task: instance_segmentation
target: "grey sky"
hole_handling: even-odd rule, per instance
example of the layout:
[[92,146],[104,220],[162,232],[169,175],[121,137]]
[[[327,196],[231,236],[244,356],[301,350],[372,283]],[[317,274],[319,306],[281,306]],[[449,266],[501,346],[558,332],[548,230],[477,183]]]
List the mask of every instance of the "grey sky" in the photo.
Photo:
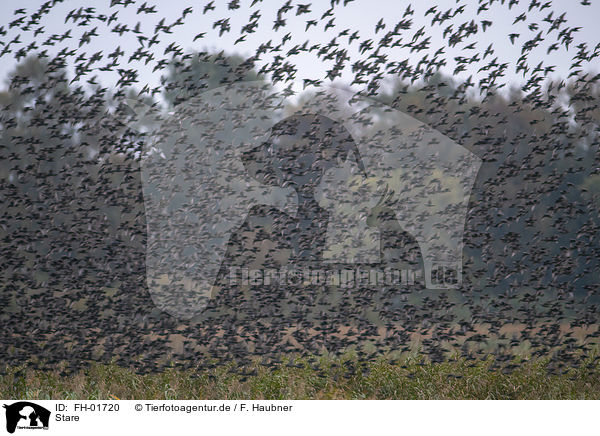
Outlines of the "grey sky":
[[[277,0],[264,0],[250,9],[251,0],[242,0],[240,9],[232,11],[227,10],[228,1],[215,1],[216,8],[203,15],[202,10],[209,0],[195,1],[171,0],[167,1],[149,0],[148,5],[156,4],[157,14],[136,14],[137,9],[145,1],[139,0],[125,9],[121,6],[109,8],[110,0],[95,2],[96,13],[111,14],[119,10],[119,22],[127,24],[131,30],[139,20],[142,33],[151,37],[159,20],[164,17],[166,24],[173,23],[187,6],[194,10],[184,21],[183,25],[174,27],[172,34],[160,34],[160,43],[152,47],[155,59],[146,66],[143,61],[126,62],[139,45],[136,35],[129,31],[121,37],[109,29],[105,22],[95,21],[85,27],[63,22],[70,10],[92,4],[78,0],[67,0],[62,4],[56,5],[40,24],[44,26],[44,33],[35,38],[39,47],[52,33],[61,34],[70,29],[73,38],[53,47],[43,46],[52,55],[64,47],[74,49],[78,47],[81,34],[97,26],[99,35],[78,49],[77,55],[85,52],[88,57],[101,50],[105,58],[95,66],[100,67],[111,61],[105,57],[119,45],[125,52],[120,68],[137,68],[140,78],[139,89],[146,83],[153,87],[159,85],[160,71],[152,72],[156,61],[165,57],[163,49],[173,42],[185,51],[206,49],[251,55],[260,43],[271,40],[275,47],[288,32],[291,37],[279,54],[283,56],[296,44],[326,44],[342,30],[349,28],[351,33],[357,30],[361,39],[348,45],[348,36],[336,38],[341,47],[347,47],[351,58],[340,80],[345,83],[352,80],[351,64],[369,54],[359,55],[358,48],[361,40],[372,38],[374,47],[381,37],[400,20],[410,2],[387,0],[355,0],[345,7],[336,6],[334,26],[326,32],[322,29],[332,16],[320,21],[321,16],[329,7],[329,1],[312,1],[311,13],[296,16],[296,5],[310,0],[292,1],[293,9],[286,14],[287,24],[276,32],[272,30],[277,10],[285,1]],[[562,26],[581,27],[567,53],[563,46],[546,56],[547,48],[556,42],[559,31],[555,30],[547,34],[550,24],[543,21],[551,9],[540,12],[536,9],[526,14],[528,19],[513,25],[515,18],[528,9],[530,1],[521,2],[510,10],[498,0],[487,10],[478,15],[479,1],[443,0],[435,2],[412,2],[415,13],[410,17],[413,21],[412,27],[401,35],[403,43],[410,41],[417,30],[426,25],[427,36],[431,36],[430,57],[440,48],[445,47],[445,57],[449,63],[443,70],[452,75],[455,67],[454,58],[458,56],[469,57],[484,52],[491,42],[495,52],[482,61],[476,62],[457,76],[464,79],[473,74],[474,83],[488,74],[476,72],[497,56],[499,63],[510,63],[505,79],[513,83],[522,81],[523,75],[514,73],[516,62],[520,55],[520,46],[541,31],[546,40],[532,51],[528,61],[531,71],[543,60],[543,66],[556,65],[555,77],[566,77],[579,43],[585,42],[591,52],[598,43],[597,19],[600,15],[600,4],[596,2],[584,7],[579,1],[561,0],[553,1],[554,19],[565,11],[567,22]],[[291,57],[289,61],[298,67],[297,83],[301,84],[303,79],[322,79],[334,62],[322,62],[313,52]],[[452,22],[455,29],[462,23],[473,19],[480,25],[482,20],[493,21],[491,26],[451,48],[442,37],[443,30]],[[9,33],[2,39],[9,42],[20,30],[16,27],[8,30],[8,23],[14,19],[13,11],[18,8],[26,8],[28,14],[33,13],[43,2],[32,0],[10,1],[2,2],[3,15],[2,24]],[[0,58],[0,78],[5,79],[7,73],[14,67],[14,51],[34,40],[33,32],[38,26],[32,26],[32,30],[21,35],[22,44],[12,45],[13,52]],[[424,12],[435,4],[439,12],[465,5],[465,13],[458,15],[451,21],[431,26],[432,13],[424,18]],[[388,62],[408,59],[414,66],[427,52],[412,52],[407,48],[394,47],[380,51],[388,55]],[[260,10],[261,16],[256,32],[247,36],[245,41],[234,45],[235,40],[240,37],[240,30],[255,10]],[[117,74],[95,71],[87,78],[97,75],[103,86],[113,86],[118,78]],[[230,15],[231,30],[219,38],[218,29],[213,29],[213,22]],[[599,58],[583,65],[583,70],[600,71]],[[384,19],[385,29],[375,35],[375,27],[380,18]],[[313,19],[319,20],[319,24],[305,31],[306,22]],[[513,46],[509,40],[508,33],[520,33]],[[194,36],[201,32],[206,32],[205,36],[194,42]],[[539,29],[532,31],[527,26],[537,22]],[[264,61],[272,60],[272,54],[263,56]],[[475,41],[475,49],[464,48]]]

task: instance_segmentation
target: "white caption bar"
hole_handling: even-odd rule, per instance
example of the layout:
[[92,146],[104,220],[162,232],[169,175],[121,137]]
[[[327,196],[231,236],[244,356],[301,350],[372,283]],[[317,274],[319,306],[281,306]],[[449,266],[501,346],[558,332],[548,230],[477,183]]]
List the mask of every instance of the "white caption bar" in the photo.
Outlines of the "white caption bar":
[[146,401],[142,400],[112,401],[44,401],[0,400],[4,407],[0,434],[31,435],[125,435],[129,434],[160,435],[170,434],[281,435],[283,431],[287,435],[371,435],[394,434],[480,435],[533,434],[561,435],[570,434],[595,434],[598,430],[596,415],[600,405],[598,401],[244,401]]

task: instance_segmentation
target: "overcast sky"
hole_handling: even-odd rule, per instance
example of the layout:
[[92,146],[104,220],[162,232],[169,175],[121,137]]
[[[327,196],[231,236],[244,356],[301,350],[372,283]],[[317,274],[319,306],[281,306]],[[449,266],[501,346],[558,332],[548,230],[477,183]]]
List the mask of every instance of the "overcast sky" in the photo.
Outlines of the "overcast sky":
[[[54,47],[44,46],[51,55],[66,46],[73,50],[78,47],[81,34],[97,26],[99,36],[78,49],[78,55],[84,51],[88,57],[101,50],[105,57],[97,66],[101,67],[109,62],[106,56],[119,46],[126,52],[120,61],[124,63],[139,45],[136,34],[129,32],[121,37],[109,29],[105,23],[97,21],[85,27],[63,22],[70,10],[95,4],[96,12],[110,15],[119,10],[119,22],[127,24],[131,30],[139,21],[142,33],[151,37],[159,20],[164,17],[166,24],[173,23],[186,7],[192,6],[193,12],[185,18],[184,25],[174,27],[172,34],[160,34],[161,43],[151,47],[156,59],[162,59],[165,47],[174,42],[185,50],[212,50],[251,55],[260,43],[272,40],[274,45],[279,44],[283,36],[289,33],[291,37],[280,54],[285,56],[289,49],[308,40],[310,45],[319,43],[326,44],[342,30],[358,31],[362,39],[372,38],[375,45],[387,30],[391,30],[401,19],[409,2],[396,0],[355,0],[345,7],[336,6],[334,26],[325,31],[324,26],[333,17],[328,17],[306,31],[306,20],[319,19],[329,7],[329,1],[312,1],[311,13],[296,16],[296,4],[308,4],[310,0],[292,1],[294,9],[286,14],[287,24],[276,32],[272,29],[277,9],[286,1],[276,0],[264,0],[251,8],[252,0],[241,0],[239,9],[233,11],[227,10],[228,1],[215,1],[217,8],[203,14],[203,8],[210,1],[148,0],[148,5],[156,5],[157,14],[136,14],[138,7],[145,2],[138,0],[134,5],[109,7],[110,1],[85,2],[78,0],[68,0],[54,7],[51,13],[43,18],[44,33],[34,38],[33,31],[40,26],[33,26],[30,32],[23,33],[18,28],[8,29],[8,23],[14,19],[13,11],[18,8],[26,8],[28,14],[35,12],[43,2],[32,0],[4,0],[2,4],[2,24],[9,33],[2,40],[9,41],[20,31],[22,44],[12,46],[13,52],[35,40],[39,47],[53,33],[61,34],[71,28],[72,38]],[[424,26],[431,37],[430,58],[438,48],[444,47],[448,65],[444,70],[451,75],[456,65],[453,60],[456,56],[469,57],[482,52],[492,43],[495,52],[484,61],[477,62],[457,76],[464,79],[472,74],[475,81],[488,74],[476,71],[497,56],[499,63],[510,63],[506,79],[511,82],[522,82],[522,75],[515,74],[515,67],[523,42],[531,39],[541,30],[547,39],[531,52],[529,63],[532,69],[543,60],[544,66],[556,65],[555,77],[567,77],[577,43],[586,42],[590,51],[600,42],[597,22],[600,15],[600,3],[592,0],[592,5],[585,6],[574,0],[553,1],[554,19],[565,11],[567,22],[562,26],[581,27],[580,31],[574,34],[575,40],[568,52],[562,47],[546,56],[547,48],[557,41],[559,31],[555,30],[547,34],[550,24],[543,21],[551,9],[540,12],[536,8],[527,14],[526,20],[513,25],[515,18],[528,10],[530,1],[522,1],[510,10],[498,0],[488,9],[477,16],[478,0],[442,0],[437,2],[413,1],[412,27],[401,35],[404,42],[409,42],[417,30]],[[479,24],[485,19],[494,22],[487,30],[467,39],[452,50],[442,36],[443,30],[452,22],[455,29],[462,23],[473,19]],[[316,79],[323,78],[333,63],[320,61],[314,52],[289,58],[298,68],[297,83],[301,84],[303,78]],[[152,72],[156,61],[145,65],[143,61],[135,61],[120,67],[138,69],[140,77],[139,89],[147,83],[153,87],[159,84],[160,72]],[[432,13],[425,17],[423,13],[433,5],[440,11],[465,5],[465,13],[456,16],[452,21],[431,26]],[[351,59],[340,81],[347,82],[352,80],[351,63],[365,56],[358,53],[359,40],[349,45],[347,36],[336,39],[340,46],[347,46]],[[401,61],[408,58],[414,66],[427,52],[412,53],[406,48],[394,47],[381,52],[388,54],[388,61]],[[250,15],[260,9],[261,17],[256,32],[247,36],[246,40],[234,45],[242,26],[248,23]],[[4,80],[16,61],[12,53],[0,58],[0,78]],[[231,31],[220,37],[218,29],[213,29],[213,23],[218,19],[230,16]],[[112,86],[118,78],[116,74],[94,71],[104,86]],[[595,58],[584,70],[600,71],[599,59]],[[384,18],[385,29],[375,35],[375,27],[380,18]],[[512,32],[520,35],[512,46],[508,36]],[[194,36],[205,31],[205,36],[194,41]],[[527,27],[535,23],[540,27],[536,31]],[[475,49],[464,48],[474,42]],[[264,61],[271,59],[270,55],[264,55]]]

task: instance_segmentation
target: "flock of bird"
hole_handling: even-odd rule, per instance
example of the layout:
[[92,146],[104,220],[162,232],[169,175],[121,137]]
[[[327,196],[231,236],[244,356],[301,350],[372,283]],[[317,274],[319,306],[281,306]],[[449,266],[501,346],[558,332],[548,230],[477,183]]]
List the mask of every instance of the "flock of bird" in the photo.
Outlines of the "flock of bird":
[[[530,1],[524,10],[517,0],[458,1],[448,11],[434,5],[417,18],[419,8],[409,4],[380,19],[369,37],[361,37],[362,28],[339,28],[339,13],[360,0],[332,0],[323,14],[315,3],[231,0],[225,8],[213,1],[186,7],[176,19],[158,18],[161,8],[147,1],[111,0],[108,14],[88,5],[66,12],[60,32],[47,35],[51,15],[64,1],[50,0],[34,11],[19,7],[0,29],[0,59],[15,59],[15,69],[0,96],[1,211],[0,216],[2,363],[77,370],[91,361],[115,361],[146,373],[169,366],[208,367],[236,360],[243,376],[247,362],[259,357],[266,366],[280,365],[282,355],[336,353],[355,348],[360,361],[417,350],[430,361],[444,361],[454,350],[469,360],[494,355],[494,368],[511,370],[517,353],[550,358],[547,369],[558,372],[585,364],[600,334],[598,288],[600,264],[599,176],[600,75],[590,71],[600,47],[578,39],[580,27],[571,27],[566,13],[556,11],[551,1]],[[412,286],[358,286],[351,290],[330,286],[230,286],[223,280],[204,313],[189,321],[180,321],[155,307],[146,283],[146,223],[140,173],[139,138],[127,123],[134,118],[125,99],[138,98],[155,107],[184,101],[161,102],[158,97],[172,88],[181,96],[203,93],[210,78],[191,75],[194,61],[218,65],[221,85],[245,80],[252,73],[282,88],[284,97],[296,93],[291,84],[298,80],[307,90],[351,76],[347,83],[361,95],[373,97],[426,123],[479,156],[484,162],[474,187],[465,224],[464,277],[461,289],[432,291],[418,281]],[[285,264],[276,254],[295,249],[288,243],[299,222],[267,206],[256,208],[232,240],[220,279],[225,280],[227,267],[250,265],[260,256]],[[421,266],[417,241],[395,225],[388,207],[378,216],[387,249],[400,252],[394,261],[417,268]],[[504,61],[493,43],[481,48],[477,40],[495,28],[489,14],[502,8],[517,30],[499,29],[519,55],[517,62]],[[254,54],[236,63],[226,53],[190,52],[212,33],[220,38],[237,31],[234,46]],[[120,38],[133,37],[135,48],[123,43],[109,53],[86,51],[107,32]],[[572,57],[566,77],[555,79],[556,66],[539,60],[540,49],[545,56],[559,51]],[[324,77],[299,77],[298,56],[307,56],[328,67]],[[317,27],[332,38],[328,41],[295,41],[304,36],[285,29],[299,23],[307,39]],[[142,83],[139,70],[147,65],[162,76],[159,86]],[[187,41],[170,38],[191,21],[201,31]],[[502,96],[513,74],[522,78],[518,98]],[[472,74],[464,80],[440,80],[439,71],[449,66],[454,75]],[[248,10],[249,18],[238,30],[234,22]],[[391,78],[399,83],[390,94],[383,85]],[[121,18],[134,8],[139,22]],[[111,85],[100,83],[112,73],[116,79]],[[432,49],[439,32],[444,45]],[[145,31],[151,17],[158,17],[150,30]],[[463,54],[452,58],[448,53],[457,48]],[[252,42],[262,34],[270,35],[258,44]],[[185,79],[174,82],[173,70]],[[590,7],[587,0],[572,7]],[[306,151],[295,151],[290,156],[304,156]],[[353,366],[348,376],[361,369]]]

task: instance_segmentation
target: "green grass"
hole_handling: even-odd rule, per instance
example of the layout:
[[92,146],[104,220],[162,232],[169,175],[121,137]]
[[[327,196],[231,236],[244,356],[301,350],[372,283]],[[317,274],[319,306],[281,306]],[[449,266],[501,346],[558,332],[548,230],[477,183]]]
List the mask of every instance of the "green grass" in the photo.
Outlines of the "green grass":
[[160,373],[139,375],[132,369],[111,365],[94,365],[85,371],[70,376],[61,376],[58,369],[52,372],[7,367],[6,374],[0,377],[0,397],[7,399],[137,399],[400,399],[600,399],[600,375],[590,361],[578,368],[573,368],[560,375],[549,374],[547,370],[548,360],[529,360],[515,361],[516,369],[508,373],[490,369],[490,361],[470,362],[460,359],[435,364],[423,363],[416,354],[393,364],[383,360],[371,363],[354,371],[348,369],[359,365],[350,357],[334,359],[325,357],[306,359],[287,360],[275,368],[269,368],[256,363],[249,371],[252,375],[242,376],[231,371],[232,367],[222,366],[214,369],[190,370],[168,369]]

